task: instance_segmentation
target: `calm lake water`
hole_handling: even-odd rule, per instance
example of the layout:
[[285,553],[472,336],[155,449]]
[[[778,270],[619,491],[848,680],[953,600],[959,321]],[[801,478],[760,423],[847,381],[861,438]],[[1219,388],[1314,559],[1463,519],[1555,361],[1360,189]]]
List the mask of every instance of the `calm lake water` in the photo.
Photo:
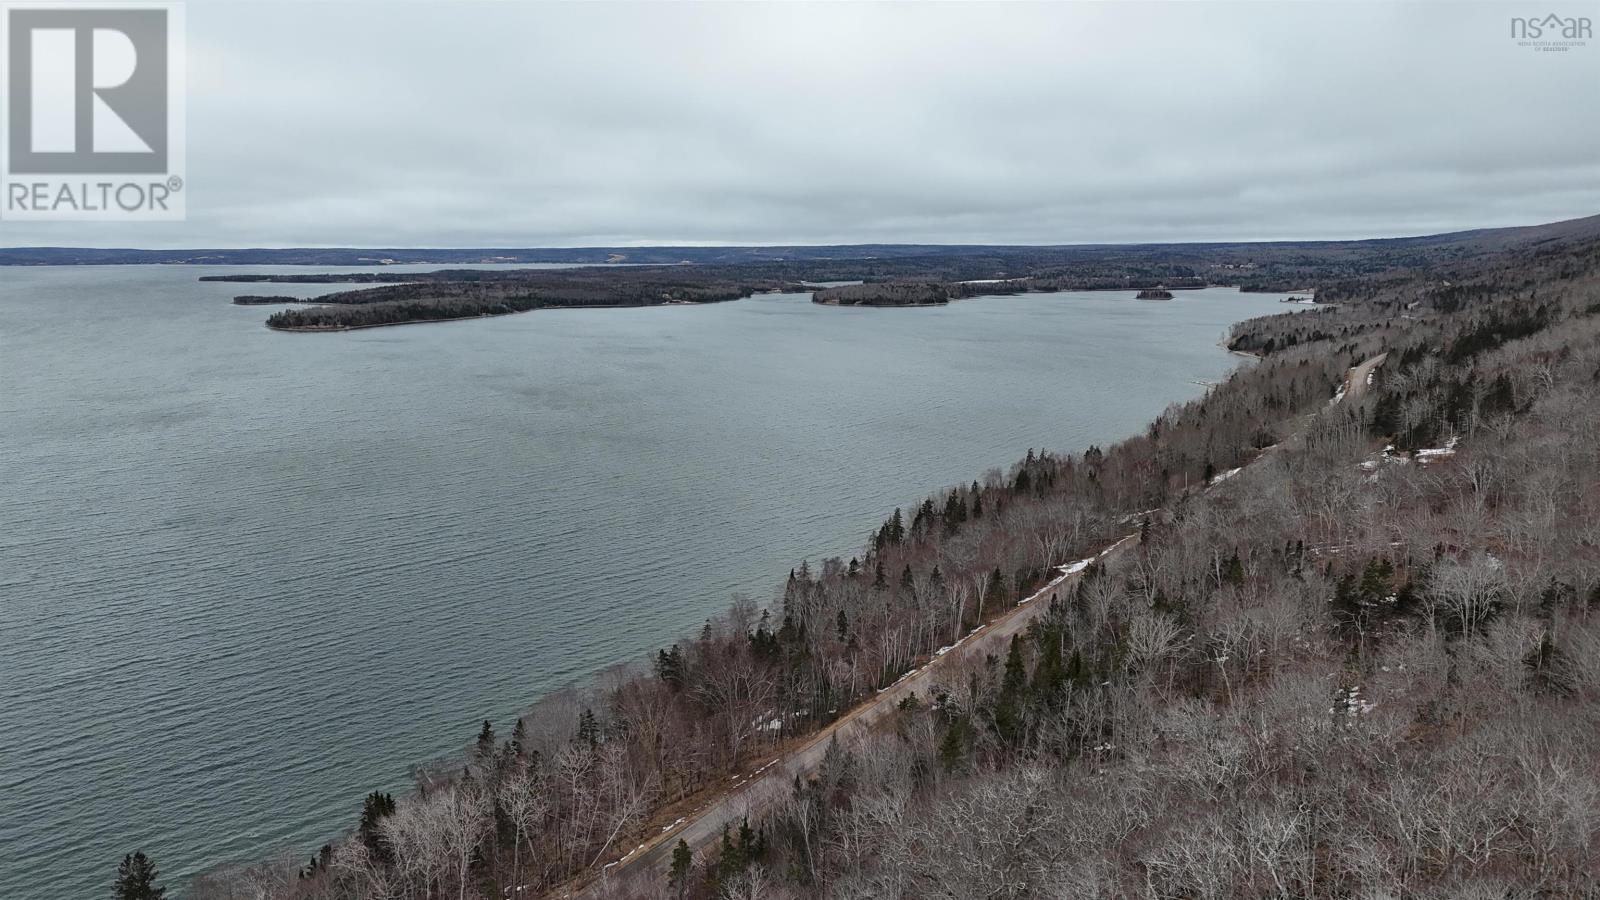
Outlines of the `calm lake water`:
[[[703,307],[538,312],[488,320],[313,335],[272,333],[261,325],[271,308],[230,306],[229,297],[258,288],[195,281],[227,269],[176,267],[0,268],[0,897],[76,900],[106,895],[121,854],[144,847],[173,882],[209,867],[287,849],[302,857],[355,821],[367,790],[404,787],[408,765],[465,747],[484,717],[502,723],[542,693],[670,642],[742,592],[768,602],[801,559],[856,552],[892,508],[1018,459],[1030,446],[1072,451],[1134,433],[1170,402],[1196,396],[1240,361],[1215,345],[1230,322],[1283,309],[1276,295],[1184,291],[1172,302],[1135,301],[1130,293],[1073,293],[978,299],[926,310],[815,307],[805,295],[768,296]],[[311,296],[328,287],[280,285],[270,292]]]

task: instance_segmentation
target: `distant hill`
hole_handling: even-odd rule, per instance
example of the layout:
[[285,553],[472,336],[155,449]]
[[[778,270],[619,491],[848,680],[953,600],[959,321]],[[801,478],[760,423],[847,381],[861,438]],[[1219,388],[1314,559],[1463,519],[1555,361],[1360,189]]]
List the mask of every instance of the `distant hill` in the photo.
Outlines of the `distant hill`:
[[897,258],[934,255],[983,255],[1006,249],[1033,251],[1040,248],[924,245],[843,245],[835,246],[729,247],[471,248],[465,249],[337,248],[280,248],[147,250],[124,248],[74,248],[62,247],[0,248],[0,265],[100,265],[129,264],[378,266],[404,264],[624,264],[735,264],[842,259]]
[[867,244],[806,246],[518,248],[423,249],[385,248],[286,248],[149,250],[125,248],[22,247],[0,249],[0,265],[90,265],[135,264],[377,266],[399,264],[638,264],[739,264],[837,260],[893,260],[917,257],[984,257],[996,260],[1056,261],[1065,264],[1114,255],[1148,257],[1232,254],[1306,254],[1327,258],[1353,252],[1402,253],[1415,250],[1487,252],[1554,241],[1600,237],[1599,215],[1540,225],[1473,230],[1432,235],[1347,241],[1240,242],[1129,244],[1014,245]]

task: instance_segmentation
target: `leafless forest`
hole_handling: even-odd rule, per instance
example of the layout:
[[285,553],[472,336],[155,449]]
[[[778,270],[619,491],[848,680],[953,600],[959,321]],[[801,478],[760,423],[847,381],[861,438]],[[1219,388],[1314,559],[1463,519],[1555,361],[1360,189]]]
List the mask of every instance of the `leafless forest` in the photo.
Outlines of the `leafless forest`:
[[[468,758],[419,771],[412,796],[371,795],[350,831],[308,862],[303,853],[209,876],[194,889],[199,898],[487,898],[555,894],[654,835],[727,783],[828,722],[1046,582],[1054,568],[1135,533],[1139,544],[1059,597],[1006,657],[974,660],[938,691],[902,705],[893,726],[863,745],[834,747],[815,778],[797,782],[787,803],[614,893],[636,897],[1527,898],[1596,896],[1600,882],[1600,240],[1559,239],[1461,259],[1445,252],[1315,287],[1336,305],[1241,324],[1232,345],[1261,356],[1200,400],[1168,409],[1138,437],[1070,454],[1042,452],[889,516],[855,556],[796,569],[775,609],[742,602],[640,667],[611,673],[592,689],[550,697],[519,722],[487,724]],[[1348,368],[1386,352],[1370,383],[1345,384]]]

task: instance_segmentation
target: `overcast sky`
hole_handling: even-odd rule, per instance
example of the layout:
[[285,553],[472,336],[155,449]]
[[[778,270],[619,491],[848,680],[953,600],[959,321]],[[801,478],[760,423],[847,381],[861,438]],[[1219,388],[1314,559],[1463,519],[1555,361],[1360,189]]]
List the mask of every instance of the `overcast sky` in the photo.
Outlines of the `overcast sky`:
[[1308,3],[817,4],[236,3],[190,0],[187,223],[0,223],[0,246],[563,246],[662,243],[960,242],[1041,243],[1370,237],[1542,222],[1600,213],[1600,40],[1565,53],[1537,53],[1510,38],[1509,16],[1551,12],[1600,20],[1600,3],[1561,0],[1535,5]]

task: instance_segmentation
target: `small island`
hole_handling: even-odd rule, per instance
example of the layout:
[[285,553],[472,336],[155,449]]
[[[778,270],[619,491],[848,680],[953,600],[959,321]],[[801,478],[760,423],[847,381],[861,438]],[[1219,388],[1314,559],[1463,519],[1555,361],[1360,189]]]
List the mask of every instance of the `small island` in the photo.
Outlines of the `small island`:
[[1135,299],[1148,300],[1170,300],[1174,298],[1174,294],[1168,290],[1160,289],[1146,289],[1138,292]]

